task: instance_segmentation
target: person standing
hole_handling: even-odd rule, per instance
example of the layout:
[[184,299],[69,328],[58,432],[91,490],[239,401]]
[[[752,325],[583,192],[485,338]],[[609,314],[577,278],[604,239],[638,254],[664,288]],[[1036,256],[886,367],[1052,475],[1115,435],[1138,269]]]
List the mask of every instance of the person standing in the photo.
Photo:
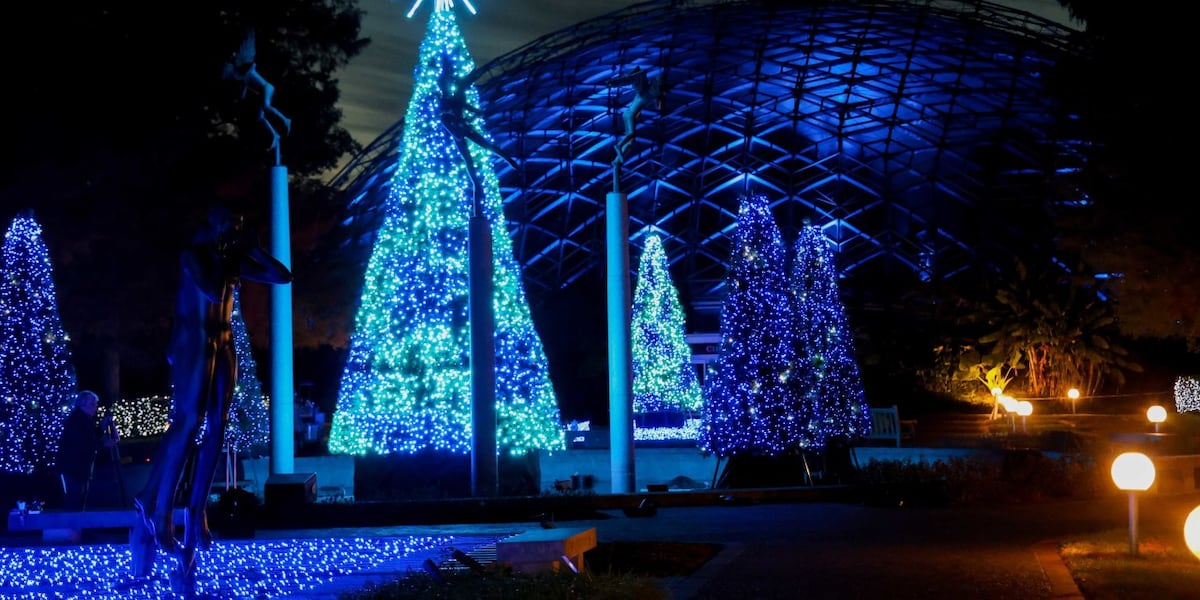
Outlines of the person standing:
[[75,398],[75,405],[65,422],[59,442],[57,464],[64,494],[63,509],[70,511],[79,511],[84,510],[96,453],[101,448],[115,446],[119,441],[119,435],[114,429],[110,432],[105,432],[97,425],[95,416],[98,409],[99,399],[95,393],[85,390],[79,392]]

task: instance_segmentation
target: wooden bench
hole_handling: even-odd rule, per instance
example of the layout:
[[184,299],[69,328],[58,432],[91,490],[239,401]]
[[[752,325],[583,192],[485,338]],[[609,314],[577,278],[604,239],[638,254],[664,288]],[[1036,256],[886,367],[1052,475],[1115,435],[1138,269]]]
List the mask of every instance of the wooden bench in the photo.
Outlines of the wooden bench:
[[868,441],[894,442],[896,447],[900,447],[903,438],[911,440],[915,435],[917,420],[901,420],[898,415],[898,407],[894,405],[886,408],[870,408],[870,431],[866,437]]
[[514,571],[533,572],[552,570],[556,571],[564,567],[579,572],[585,571],[584,553],[597,545],[596,528],[557,528],[532,530],[498,541],[496,550],[497,562],[510,566]]
[[[113,529],[126,528],[130,530],[131,542],[138,516],[135,510],[128,509],[121,510],[94,510],[78,512],[55,511],[23,514],[15,511],[8,513],[8,531],[41,531],[43,541],[49,543],[79,543],[82,538],[82,531],[86,529]],[[185,509],[176,508],[173,517],[173,522],[183,524]]]

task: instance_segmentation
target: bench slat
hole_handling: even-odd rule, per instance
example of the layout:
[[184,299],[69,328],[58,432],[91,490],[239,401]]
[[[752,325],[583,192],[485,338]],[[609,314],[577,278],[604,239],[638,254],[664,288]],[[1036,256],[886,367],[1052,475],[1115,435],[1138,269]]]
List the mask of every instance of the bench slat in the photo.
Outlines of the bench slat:
[[511,566],[514,570],[531,572],[551,569],[556,570],[562,567],[564,558],[571,561],[576,570],[584,571],[584,553],[597,546],[596,529],[592,528],[560,528],[531,530],[499,541],[497,545],[497,561]]

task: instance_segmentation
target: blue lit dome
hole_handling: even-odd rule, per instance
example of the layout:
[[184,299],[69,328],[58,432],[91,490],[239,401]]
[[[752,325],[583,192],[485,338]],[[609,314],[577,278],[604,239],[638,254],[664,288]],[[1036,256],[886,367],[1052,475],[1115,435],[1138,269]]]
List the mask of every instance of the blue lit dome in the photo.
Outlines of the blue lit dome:
[[[944,281],[993,263],[997,257],[1049,242],[1053,209],[1087,199],[1073,177],[1083,165],[1077,121],[1048,92],[1055,66],[1078,55],[1072,29],[1030,14],[988,2],[939,0],[797,1],[716,0],[685,2],[656,1],[636,5],[549,35],[484,65],[476,73],[491,136],[523,166],[519,173],[501,160],[494,161],[519,261],[530,293],[561,288],[604,268],[604,202],[613,185],[615,144],[623,132],[622,111],[634,97],[630,87],[613,87],[607,82],[636,68],[665,77],[662,109],[648,104],[638,123],[635,141],[620,175],[620,189],[629,195],[630,232],[636,258],[644,231],[660,230],[681,292],[693,311],[715,308],[721,297],[740,197],[748,192],[766,194],[785,236],[793,236],[805,221],[822,226],[834,245],[842,274]],[[402,128],[399,123],[370,145],[342,175],[340,182],[361,223],[384,198]]]

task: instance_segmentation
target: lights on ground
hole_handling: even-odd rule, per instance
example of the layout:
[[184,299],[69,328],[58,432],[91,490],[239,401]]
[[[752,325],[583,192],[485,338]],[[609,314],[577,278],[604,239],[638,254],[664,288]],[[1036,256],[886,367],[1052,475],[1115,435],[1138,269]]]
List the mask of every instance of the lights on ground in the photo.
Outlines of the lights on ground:
[[1137,528],[1137,492],[1148,490],[1153,483],[1156,475],[1155,467],[1152,460],[1144,454],[1137,452],[1125,452],[1118,456],[1113,462],[1110,470],[1113,481],[1119,489],[1129,492],[1129,554],[1138,555]]
[[[197,591],[201,597],[248,598],[299,597],[313,595],[315,588],[327,585],[336,577],[377,572],[387,563],[419,564],[424,557],[442,558],[450,552],[450,545],[495,543],[495,538],[459,539],[448,536],[402,536],[371,538],[318,538],[215,542],[211,550],[197,553],[198,569]],[[167,574],[176,564],[173,557],[159,550],[153,573],[148,579],[138,580],[131,576],[131,554],[128,544],[92,544],[77,546],[49,546],[0,549],[0,589],[29,598],[172,598]]]

